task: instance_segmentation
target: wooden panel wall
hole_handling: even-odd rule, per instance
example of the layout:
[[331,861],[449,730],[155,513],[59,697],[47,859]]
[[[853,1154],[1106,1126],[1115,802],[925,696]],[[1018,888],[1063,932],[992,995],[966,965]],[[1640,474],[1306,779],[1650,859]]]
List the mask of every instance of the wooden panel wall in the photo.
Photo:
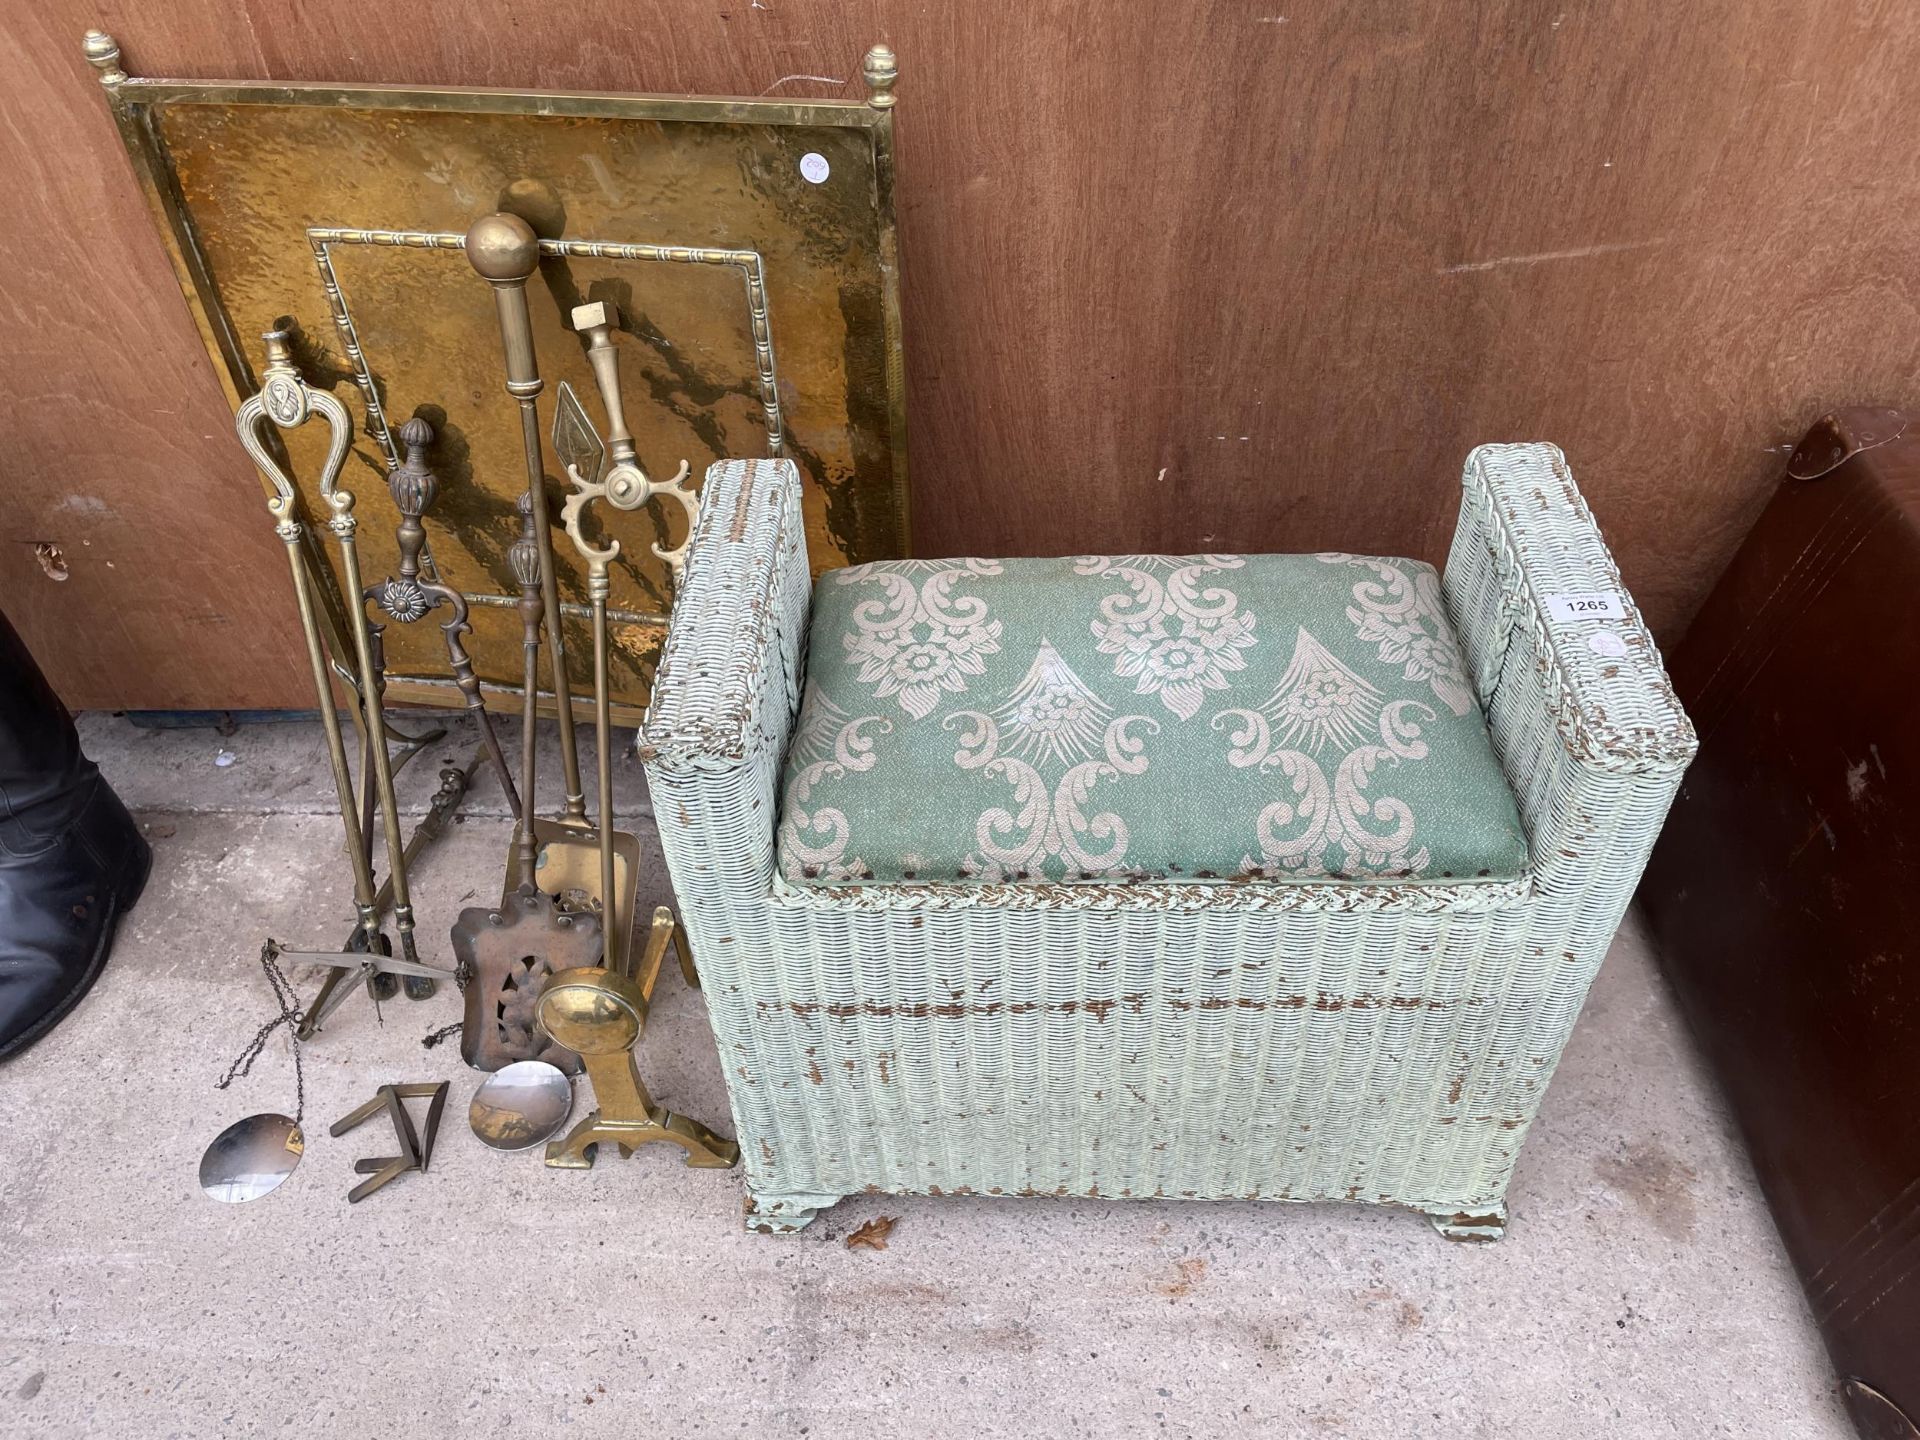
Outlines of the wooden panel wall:
[[[917,542],[920,553],[1349,548],[1443,557],[1461,457],[1479,440],[1549,437],[1564,447],[1656,628],[1674,637],[1751,518],[1801,426],[1830,403],[1920,404],[1920,148],[1907,121],[1920,101],[1920,11],[1894,0],[1707,0],[1679,7],[1640,0],[1423,0],[1380,6],[1313,0],[955,0],[582,0],[557,7],[493,0],[432,7],[415,0],[48,0],[14,7],[0,39],[0,151],[13,199],[0,210],[5,326],[0,332],[0,598],[72,704],[88,706],[241,706],[303,703],[283,560],[78,42],[90,23],[113,31],[134,74],[805,95],[847,93],[866,44],[887,38],[902,56],[899,156]],[[41,540],[61,546],[71,578],[51,581],[34,557]]]

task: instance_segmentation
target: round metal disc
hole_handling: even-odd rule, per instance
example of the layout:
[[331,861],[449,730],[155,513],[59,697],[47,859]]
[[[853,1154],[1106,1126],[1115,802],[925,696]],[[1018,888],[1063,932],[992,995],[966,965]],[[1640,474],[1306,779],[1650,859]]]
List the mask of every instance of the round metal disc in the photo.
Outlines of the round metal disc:
[[304,1138],[300,1127],[290,1118],[280,1114],[262,1113],[243,1118],[227,1128],[209,1145],[202,1158],[199,1173],[200,1186],[209,1197],[226,1203],[240,1203],[258,1199],[276,1189],[295,1170],[304,1152]]
[[542,1061],[517,1061],[488,1076],[478,1088],[469,1107],[470,1126],[483,1143],[495,1149],[513,1151],[529,1148],[551,1137],[566,1123],[574,1101],[570,1079],[556,1067]]

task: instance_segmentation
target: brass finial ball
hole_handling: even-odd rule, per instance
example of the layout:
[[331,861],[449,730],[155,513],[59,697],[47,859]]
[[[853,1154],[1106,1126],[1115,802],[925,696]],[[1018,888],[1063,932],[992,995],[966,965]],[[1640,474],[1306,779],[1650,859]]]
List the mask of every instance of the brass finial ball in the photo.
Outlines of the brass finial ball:
[[470,264],[479,275],[491,281],[503,282],[528,279],[537,267],[539,255],[537,236],[526,221],[508,213],[496,213],[484,217],[474,223],[465,236],[465,251]]
[[890,46],[883,43],[875,45],[868,51],[863,63],[863,74],[869,89],[868,105],[883,110],[892,108],[896,102],[893,90],[899,75],[897,58]]
[[97,69],[101,83],[110,86],[115,86],[129,78],[119,66],[120,52],[116,42],[109,34],[98,30],[88,30],[83,41],[83,52],[89,64]]

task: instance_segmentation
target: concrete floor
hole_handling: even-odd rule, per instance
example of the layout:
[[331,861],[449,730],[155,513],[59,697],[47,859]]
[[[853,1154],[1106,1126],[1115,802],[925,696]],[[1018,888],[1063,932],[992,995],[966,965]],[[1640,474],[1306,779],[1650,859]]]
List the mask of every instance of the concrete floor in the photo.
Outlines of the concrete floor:
[[[307,1051],[307,1158],[281,1191],[244,1207],[212,1203],[195,1185],[201,1149],[235,1117],[294,1106],[293,1063],[277,1039],[248,1079],[221,1093],[212,1083],[271,1010],[255,957],[265,936],[315,948],[344,939],[351,922],[316,725],[154,733],[89,715],[84,739],[154,838],[154,877],[95,993],[56,1033],[0,1074],[0,1434],[44,1436],[657,1434],[661,1436],[1234,1435],[1554,1440],[1558,1437],[1847,1437],[1826,1362],[1725,1114],[1630,923],[1602,973],[1513,1184],[1510,1237],[1492,1248],[1447,1245],[1416,1216],[1351,1207],[860,1197],[790,1240],[742,1234],[737,1174],[683,1170],[661,1147],[578,1174],[483,1149],[464,1122],[475,1081],[451,1046],[423,1051],[422,1034],[459,1016],[456,996],[374,1010],[358,996]],[[353,1159],[378,1152],[377,1129],[330,1140],[325,1127],[388,1081],[444,1079],[454,1088],[432,1167],[349,1209]],[[481,779],[466,814],[418,874],[425,953],[444,964],[453,911],[495,893],[508,834],[496,787]],[[644,1068],[664,1103],[725,1124],[722,1082],[699,1001],[668,973],[645,1046]],[[417,809],[465,728],[459,723],[402,787]],[[853,1227],[881,1214],[899,1217],[885,1252],[845,1248]],[[643,792],[636,764],[620,761],[616,787],[632,809]]]

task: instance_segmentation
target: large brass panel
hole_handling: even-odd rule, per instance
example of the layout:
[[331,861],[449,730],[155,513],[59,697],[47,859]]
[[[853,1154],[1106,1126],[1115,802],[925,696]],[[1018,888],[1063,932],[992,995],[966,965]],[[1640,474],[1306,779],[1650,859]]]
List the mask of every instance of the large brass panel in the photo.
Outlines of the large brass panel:
[[[573,306],[596,299],[617,304],[623,394],[641,462],[657,475],[735,455],[784,454],[803,471],[809,545],[817,568],[907,554],[904,407],[891,191],[891,62],[884,50],[869,57],[866,102],[787,102],[160,81],[129,78],[90,40],[124,138],[148,188],[190,304],[236,403],[257,387],[258,334],[291,317],[303,378],[346,402],[357,430],[345,482],[360,498],[362,565],[373,582],[397,564],[385,474],[400,459],[389,432],[417,413],[433,424],[441,497],[426,519],[433,567],[472,601],[472,653],[491,706],[516,709],[522,650],[507,548],[519,530],[513,503],[525,476],[517,408],[505,392],[493,297],[466,262],[461,239],[473,220],[499,208],[521,214],[542,238],[542,263],[529,291],[543,379],[542,430],[550,428],[557,384],[569,380],[601,420],[584,341],[567,323]],[[678,543],[686,520],[678,506],[655,504],[635,513],[598,516],[623,543],[612,573],[610,657],[617,719],[632,722],[643,704],[672,594],[671,574],[651,547]],[[451,696],[439,631],[424,624],[386,629],[392,698],[447,701]],[[555,529],[575,696],[592,694],[584,565]],[[296,477],[313,486],[325,440],[301,430],[286,436]],[[311,552],[336,629],[343,611],[333,556]],[[557,517],[567,485],[548,446],[549,511]],[[310,516],[325,511],[309,488],[300,497]]]

